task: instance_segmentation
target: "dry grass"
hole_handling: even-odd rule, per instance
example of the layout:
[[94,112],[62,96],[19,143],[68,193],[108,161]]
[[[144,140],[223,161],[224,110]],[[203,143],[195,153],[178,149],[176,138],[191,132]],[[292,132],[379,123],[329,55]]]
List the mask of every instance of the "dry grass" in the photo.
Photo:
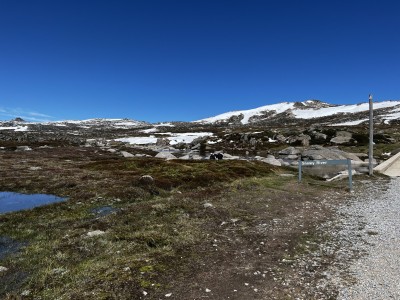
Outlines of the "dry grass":
[[[0,190],[48,193],[70,197],[66,202],[0,216],[0,235],[28,243],[21,252],[9,256],[0,263],[10,270],[1,274],[0,295],[7,300],[17,298],[26,290],[32,299],[138,299],[147,291],[146,299],[158,299],[170,291],[176,299],[201,298],[206,287],[212,290],[212,298],[261,299],[267,297],[283,297],[290,292],[279,289],[280,283],[273,279],[276,272],[291,273],[291,268],[280,263],[283,257],[294,255],[304,241],[304,230],[312,235],[315,226],[329,215],[329,211],[320,200],[322,195],[333,187],[307,185],[317,180],[306,177],[300,189],[295,177],[280,177],[280,173],[296,173],[290,170],[273,167],[259,162],[233,161],[166,161],[155,159],[124,159],[92,148],[64,147],[49,149],[36,149],[30,152],[2,152],[0,163]],[[141,183],[139,177],[146,174],[153,176],[156,182],[150,185]],[[250,294],[243,288],[246,281],[259,290],[257,294]],[[108,214],[99,215],[93,210],[104,207],[112,208]],[[105,231],[103,235],[88,238],[87,233],[96,230]],[[265,270],[265,276],[254,277],[254,271]],[[340,183],[332,188],[342,189],[345,184]]]

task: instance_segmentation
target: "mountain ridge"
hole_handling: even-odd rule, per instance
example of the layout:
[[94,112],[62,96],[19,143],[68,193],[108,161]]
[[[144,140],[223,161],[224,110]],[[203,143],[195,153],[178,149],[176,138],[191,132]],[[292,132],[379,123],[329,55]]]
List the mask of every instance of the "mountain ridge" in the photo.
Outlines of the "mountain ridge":
[[[277,117],[288,120],[292,119],[314,120],[318,119],[322,120],[326,117],[334,117],[341,121],[345,117],[353,115],[364,114],[369,111],[369,103],[364,103],[340,105],[332,104],[318,100],[307,100],[302,102],[283,102],[275,104],[267,105],[252,109],[227,112],[211,117],[195,121],[194,122],[203,124],[240,123],[243,125],[270,121]],[[396,120],[400,118],[400,101],[396,100],[387,100],[389,101],[375,102],[374,106],[375,117],[385,122],[392,120]],[[354,122],[356,120],[350,120]]]
[[[359,125],[368,120],[369,104],[366,102],[355,104],[333,104],[319,100],[313,99],[299,102],[283,102],[266,105],[251,109],[225,112],[214,116],[198,120],[186,122],[182,121],[160,122],[153,123],[125,118],[93,118],[81,120],[69,120],[38,122],[29,122],[19,118],[7,121],[0,121],[0,130],[6,130],[14,128],[21,130],[31,125],[64,127],[62,126],[77,127],[98,127],[127,128],[134,128],[146,126],[171,126],[179,124],[195,125],[234,125],[238,126],[255,124],[260,125],[284,125],[288,124],[293,125],[297,123],[321,123],[327,125]],[[374,122],[389,124],[394,121],[400,121],[400,100],[385,100],[387,101],[374,102]]]

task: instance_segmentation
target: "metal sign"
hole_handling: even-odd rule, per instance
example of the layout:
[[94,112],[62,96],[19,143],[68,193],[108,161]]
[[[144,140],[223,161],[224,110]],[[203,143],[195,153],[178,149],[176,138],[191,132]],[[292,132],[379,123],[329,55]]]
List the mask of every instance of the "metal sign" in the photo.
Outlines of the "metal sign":
[[352,190],[352,174],[351,159],[346,159],[348,160],[317,160],[303,161],[299,160],[299,182],[301,182],[302,178],[302,167],[305,166],[314,166],[335,165],[348,165],[349,183],[349,188],[351,192]]

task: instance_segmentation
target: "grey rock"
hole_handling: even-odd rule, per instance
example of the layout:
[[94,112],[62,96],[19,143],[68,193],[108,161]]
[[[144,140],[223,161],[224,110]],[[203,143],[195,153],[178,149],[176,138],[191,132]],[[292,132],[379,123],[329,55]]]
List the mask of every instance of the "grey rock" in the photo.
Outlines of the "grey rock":
[[286,141],[286,137],[281,134],[277,134],[279,135],[276,135],[274,139],[277,140],[277,141],[282,143]]
[[125,151],[121,151],[122,156],[126,158],[130,158],[136,156],[130,153]]
[[301,135],[297,137],[297,140],[301,142],[302,146],[309,146],[309,143],[311,139],[312,138],[308,135],[301,134]]
[[313,130],[312,135],[315,138],[313,139],[321,140],[325,140],[327,139],[327,135],[319,132],[314,131]]
[[329,141],[336,144],[340,144],[349,143],[351,140],[352,142],[352,133],[345,131],[337,131],[336,133],[336,137],[333,138]]
[[224,158],[223,156],[224,160],[229,160],[238,159],[241,157],[237,156],[233,156],[226,153],[224,153]]
[[105,231],[99,230],[93,230],[95,231],[90,231],[86,234],[88,238],[89,237],[94,237],[102,235],[106,234],[105,233]]
[[334,147],[327,148],[313,146],[308,149],[303,151],[302,156],[303,159],[320,160],[320,159],[333,160],[339,160],[350,159],[354,161],[361,161],[361,159],[357,156],[351,153],[348,153]]
[[274,157],[272,156],[267,156],[269,157],[260,159],[260,161],[273,165],[277,166],[281,166],[282,165],[281,162]]
[[170,142],[169,139],[165,138],[158,138],[156,142],[156,146],[162,146],[160,147],[167,146],[171,143]]
[[214,207],[213,204],[206,202],[208,203],[204,203],[203,206],[205,208],[213,208]]
[[287,155],[287,159],[293,160],[297,160],[299,156],[297,155]]
[[296,155],[301,154],[301,151],[297,148],[293,147],[290,147],[286,148],[280,151],[279,152],[280,155]]
[[201,146],[201,144],[199,143],[197,144],[195,144],[192,148],[191,146],[191,150],[199,150]]
[[254,137],[252,138],[251,138],[249,142],[251,146],[253,146],[257,145],[257,141]]
[[139,181],[144,184],[150,184],[154,183],[154,178],[150,175],[144,175],[140,177]]
[[28,146],[17,146],[17,149],[15,150],[20,151],[31,151],[32,149]]
[[3,266],[0,266],[0,273],[3,272],[9,271],[7,270],[9,269]]
[[192,153],[188,153],[190,154],[187,154],[183,156],[179,157],[179,159],[186,160],[202,160],[203,158],[203,157],[197,154]]
[[157,158],[161,158],[169,160],[172,159],[177,159],[175,158],[177,157],[172,154],[168,152],[162,152],[158,153],[155,157]]

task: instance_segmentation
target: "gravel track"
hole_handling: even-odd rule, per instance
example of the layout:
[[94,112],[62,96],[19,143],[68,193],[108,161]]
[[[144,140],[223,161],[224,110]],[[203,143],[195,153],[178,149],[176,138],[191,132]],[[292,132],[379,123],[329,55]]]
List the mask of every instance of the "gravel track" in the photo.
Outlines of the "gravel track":
[[400,178],[393,178],[389,181],[385,180],[367,181],[361,182],[360,187],[353,195],[350,202],[339,210],[341,221],[340,229],[337,236],[340,241],[340,246],[336,256],[337,260],[334,266],[332,281],[339,291],[337,298],[341,300],[360,299],[400,299]]

